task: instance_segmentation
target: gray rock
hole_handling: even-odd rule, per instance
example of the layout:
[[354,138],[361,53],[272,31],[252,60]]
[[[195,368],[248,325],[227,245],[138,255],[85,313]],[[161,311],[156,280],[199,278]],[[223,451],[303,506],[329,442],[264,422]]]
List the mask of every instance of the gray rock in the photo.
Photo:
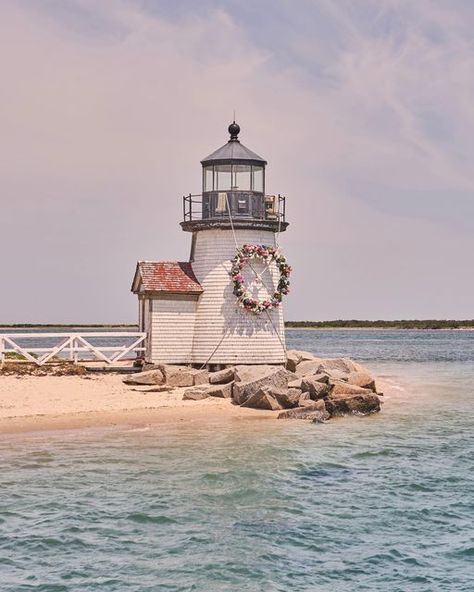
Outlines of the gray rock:
[[330,395],[331,398],[344,397],[349,395],[366,394],[372,392],[367,389],[341,381],[334,381],[332,384],[332,389]]
[[283,412],[278,415],[278,419],[302,419],[311,420],[317,422],[322,422],[330,418],[330,416],[325,407],[324,401],[320,400],[321,401],[313,401],[311,405],[307,405],[303,407],[299,407],[294,409],[290,409]]
[[351,359],[347,358],[329,358],[320,360],[320,372],[324,372],[332,376],[332,371],[339,371],[345,374],[349,374],[351,372],[358,371],[358,367]]
[[330,370],[330,375],[326,374],[323,375],[328,376],[328,380],[334,381],[337,380],[347,382],[349,374],[346,373],[339,370]]
[[330,415],[345,415],[350,414],[367,415],[380,411],[381,405],[380,399],[374,393],[370,392],[366,394],[358,394],[346,397],[329,398],[324,401],[327,410]]
[[236,403],[241,405],[246,402],[249,397],[257,393],[261,388],[286,389],[288,386],[288,378],[287,371],[282,366],[260,365],[254,365],[250,366],[237,366],[235,369],[235,380],[233,388],[233,397]]
[[309,361],[322,360],[309,352],[297,350],[288,350],[287,353],[287,361],[286,368],[292,372],[296,372],[296,367],[302,362]]
[[311,400],[309,392],[304,392],[302,393],[301,393],[298,401],[298,405],[299,407],[313,404],[313,401]]
[[371,391],[376,392],[376,387],[374,378],[367,372],[355,371],[348,374],[347,378],[347,382],[350,384],[371,390]]
[[231,383],[222,384],[210,385],[208,389],[209,395],[213,397],[224,398],[232,398],[232,392],[233,382],[229,382]]
[[301,377],[305,375],[318,373],[321,365],[321,359],[315,359],[313,360],[309,360],[300,362],[297,366],[295,372],[298,377]]
[[190,369],[192,370],[193,380],[193,385],[209,384],[209,374],[208,370],[204,369]]
[[294,351],[287,351],[287,356],[286,369],[292,372],[295,372],[297,366],[301,360],[300,356]]
[[214,372],[209,375],[209,382],[212,384],[224,384],[232,382],[234,379],[234,368],[230,367],[216,372]]
[[276,398],[271,393],[264,389],[260,389],[255,393],[251,394],[240,407],[246,407],[258,409],[273,410],[280,410],[283,408]]
[[209,397],[210,395],[208,391],[208,389],[197,387],[189,389],[185,391],[183,396],[183,400],[201,400]]
[[272,396],[276,399],[283,409],[287,409],[299,406],[298,405],[299,399],[301,395],[301,391],[298,389],[290,389],[286,390],[282,389],[270,389],[269,391]]
[[137,373],[123,380],[124,383],[128,385],[141,385],[145,386],[162,385],[165,381],[163,373],[161,369],[155,369],[144,372]]
[[316,400],[324,398],[326,396],[328,396],[331,390],[331,386],[326,383],[320,382],[311,377],[305,377],[302,381],[301,387],[303,392],[308,392],[311,399]]
[[178,387],[196,386],[202,384],[209,384],[209,371],[202,369],[195,369],[187,366],[163,365],[161,369],[164,375],[166,383],[171,386]]
[[167,392],[171,391],[175,388],[170,386],[164,385],[160,385],[162,386],[156,386],[151,388],[145,389],[131,389],[132,391],[146,393]]
[[289,381],[288,386],[289,388],[293,388],[300,389],[301,391],[301,386],[302,378],[298,378],[298,379],[290,381]]
[[324,384],[328,384],[329,380],[329,376],[330,375],[326,374],[316,373],[318,374],[308,374],[302,378],[306,378],[309,377],[316,382],[323,382]]

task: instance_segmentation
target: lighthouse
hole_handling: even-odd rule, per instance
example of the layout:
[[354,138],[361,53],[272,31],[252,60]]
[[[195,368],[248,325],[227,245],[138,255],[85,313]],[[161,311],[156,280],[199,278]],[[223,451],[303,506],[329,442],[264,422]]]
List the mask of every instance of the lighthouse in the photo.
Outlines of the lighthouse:
[[145,360],[152,363],[190,364],[197,366],[220,367],[237,364],[283,364],[286,360],[283,308],[283,300],[288,291],[290,268],[280,246],[280,235],[288,226],[285,217],[285,197],[265,193],[267,161],[241,143],[239,126],[235,121],[227,128],[230,135],[227,143],[202,160],[202,190],[200,194],[188,194],[183,197],[183,212],[182,229],[190,235],[190,256],[187,262],[138,261],[131,290],[138,296],[140,330],[147,332]]

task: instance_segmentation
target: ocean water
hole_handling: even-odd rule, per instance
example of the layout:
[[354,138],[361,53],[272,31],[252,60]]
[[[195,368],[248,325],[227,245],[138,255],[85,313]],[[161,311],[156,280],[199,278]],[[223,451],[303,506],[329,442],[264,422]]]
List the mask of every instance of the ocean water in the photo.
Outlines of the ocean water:
[[1,592],[174,591],[298,591],[445,592],[474,590],[474,332],[364,331],[288,331],[288,345],[327,356],[348,355],[359,359],[393,385],[380,414],[364,418],[340,418],[323,425],[244,419],[184,422],[167,426],[137,426],[0,436],[0,588]]

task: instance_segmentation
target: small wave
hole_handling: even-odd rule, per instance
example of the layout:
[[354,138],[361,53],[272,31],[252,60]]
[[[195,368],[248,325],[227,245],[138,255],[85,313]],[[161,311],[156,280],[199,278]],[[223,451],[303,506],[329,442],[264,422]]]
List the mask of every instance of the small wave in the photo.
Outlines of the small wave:
[[127,519],[140,524],[175,524],[176,520],[173,519],[166,516],[161,515],[157,516],[153,516],[143,513],[135,512],[127,516]]
[[299,473],[300,479],[307,480],[330,480],[334,479],[347,478],[351,476],[355,473],[354,469],[343,466],[333,465],[322,465],[322,466],[303,468]]
[[470,546],[462,549],[459,549],[454,552],[450,555],[462,558],[463,557],[474,557],[474,546]]
[[363,459],[377,457],[382,457],[399,456],[399,453],[389,448],[383,448],[385,449],[378,450],[364,451],[353,455],[353,458],[358,459]]

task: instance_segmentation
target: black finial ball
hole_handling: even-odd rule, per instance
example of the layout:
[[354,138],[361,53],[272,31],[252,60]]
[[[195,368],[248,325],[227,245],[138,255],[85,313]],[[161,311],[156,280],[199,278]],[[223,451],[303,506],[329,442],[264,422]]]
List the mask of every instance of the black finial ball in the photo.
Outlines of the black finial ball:
[[240,127],[235,121],[229,125],[228,130],[231,137],[231,140],[237,140],[238,136],[240,132]]

